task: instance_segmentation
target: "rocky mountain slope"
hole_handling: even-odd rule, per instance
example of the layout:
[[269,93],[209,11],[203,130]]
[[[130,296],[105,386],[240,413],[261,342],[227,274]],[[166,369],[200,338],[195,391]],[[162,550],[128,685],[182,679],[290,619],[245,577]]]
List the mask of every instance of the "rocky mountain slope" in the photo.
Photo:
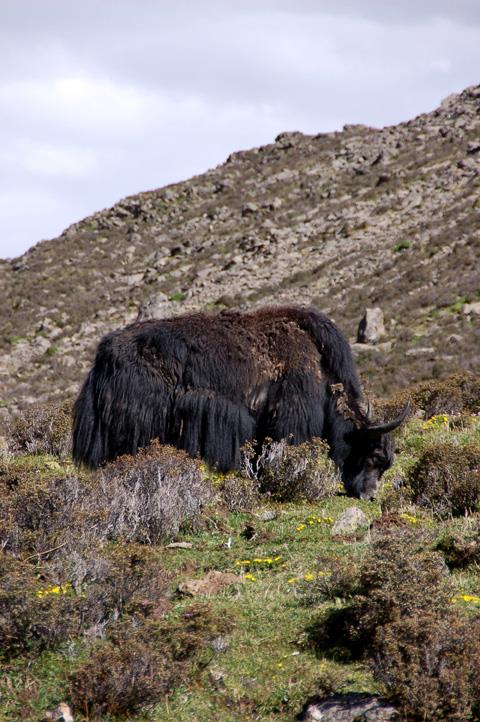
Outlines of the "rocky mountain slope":
[[187,181],[133,196],[68,228],[59,238],[39,243],[18,259],[0,262],[0,403],[4,417],[29,403],[75,393],[93,357],[94,347],[103,334],[140,317],[284,302],[313,303],[334,319],[353,341],[365,307],[381,306],[386,319],[386,336],[376,345],[354,345],[359,368],[367,390],[382,394],[415,380],[478,367],[480,352],[480,85],[445,99],[436,111],[382,130],[359,125],[345,126],[342,131],[309,136],[294,132],[280,134],[272,144],[232,154],[223,165]]

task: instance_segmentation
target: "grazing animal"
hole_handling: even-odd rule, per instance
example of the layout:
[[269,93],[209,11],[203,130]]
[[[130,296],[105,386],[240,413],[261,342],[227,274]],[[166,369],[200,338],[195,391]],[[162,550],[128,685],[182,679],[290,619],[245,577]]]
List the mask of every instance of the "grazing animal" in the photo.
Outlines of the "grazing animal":
[[76,462],[95,467],[122,454],[132,454],[155,438],[202,458],[223,472],[240,466],[240,449],[247,440],[255,440],[260,446],[267,437],[277,441],[286,437],[296,445],[316,436],[328,441],[331,457],[339,468],[348,494],[368,500],[375,495],[380,475],[392,464],[393,448],[389,433],[405,420],[408,408],[393,422],[373,424],[360,406],[361,392],[349,345],[333,322],[314,308],[287,306],[264,308],[247,313],[228,311],[215,315],[199,313],[167,319],[138,322],[109,334],[100,341],[93,366],[84,383],[74,408],[73,455]]

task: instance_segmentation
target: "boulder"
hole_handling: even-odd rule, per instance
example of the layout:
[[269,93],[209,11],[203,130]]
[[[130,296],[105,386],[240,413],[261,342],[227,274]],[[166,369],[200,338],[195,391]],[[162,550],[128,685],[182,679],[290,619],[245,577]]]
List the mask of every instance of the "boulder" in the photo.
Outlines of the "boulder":
[[331,531],[332,536],[348,536],[357,534],[361,530],[367,530],[370,524],[367,516],[365,514],[359,507],[353,506],[349,508],[339,516],[333,525]]
[[167,317],[171,314],[172,303],[165,294],[161,292],[151,297],[141,304],[138,312],[137,321],[143,321],[153,319],[161,319]]
[[477,302],[465,303],[463,307],[463,314],[468,315],[480,315],[480,301]]
[[367,344],[377,344],[380,338],[386,335],[385,334],[384,318],[383,311],[378,307],[371,308],[367,308],[364,315],[359,324],[357,336],[357,342]]
[[317,702],[309,703],[299,719],[304,722],[401,722],[400,714],[386,701],[378,697],[353,693],[334,695]]

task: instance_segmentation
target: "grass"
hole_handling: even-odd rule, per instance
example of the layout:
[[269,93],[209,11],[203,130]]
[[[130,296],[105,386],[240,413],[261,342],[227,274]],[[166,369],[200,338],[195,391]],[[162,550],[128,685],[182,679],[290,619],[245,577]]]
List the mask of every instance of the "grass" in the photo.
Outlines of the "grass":
[[[192,543],[192,548],[168,549],[165,544],[152,547],[158,562],[168,575],[172,605],[165,618],[173,626],[196,600],[178,595],[176,591],[180,582],[190,578],[200,578],[209,570],[230,571],[244,578],[243,583],[226,589],[208,600],[214,615],[233,618],[231,630],[225,636],[225,650],[217,653],[210,645],[203,649],[187,681],[174,690],[158,704],[135,716],[136,720],[191,722],[195,720],[226,722],[254,719],[276,722],[294,719],[310,696],[327,691],[382,693],[367,664],[357,661],[346,662],[323,654],[309,643],[308,629],[322,611],[341,608],[346,601],[341,598],[312,602],[312,584],[318,572],[330,573],[337,559],[356,568],[368,552],[370,545],[369,534],[361,541],[338,540],[331,537],[332,521],[350,506],[359,506],[371,521],[380,516],[385,497],[393,494],[394,477],[405,476],[428,444],[448,441],[459,444],[480,443],[480,419],[476,417],[447,417],[439,415],[429,422],[413,418],[397,437],[398,454],[394,467],[387,474],[383,491],[378,502],[364,502],[348,498],[342,494],[317,503],[273,503],[265,499],[252,511],[230,512],[217,500],[205,508],[200,528],[180,532],[174,540]],[[0,722],[42,719],[47,710],[68,699],[68,676],[85,658],[88,644],[83,638],[66,639],[58,646],[35,657],[27,653],[4,663],[0,670]],[[451,571],[458,597],[455,605],[462,613],[473,614],[479,609],[475,601],[480,594],[478,567]],[[432,539],[462,526],[466,520],[440,520],[410,504],[400,507],[400,516],[408,526],[426,529]],[[48,475],[52,472],[70,474],[72,469],[69,460],[45,456],[21,456],[22,461]],[[269,521],[261,521],[260,511],[273,510],[277,516]]]

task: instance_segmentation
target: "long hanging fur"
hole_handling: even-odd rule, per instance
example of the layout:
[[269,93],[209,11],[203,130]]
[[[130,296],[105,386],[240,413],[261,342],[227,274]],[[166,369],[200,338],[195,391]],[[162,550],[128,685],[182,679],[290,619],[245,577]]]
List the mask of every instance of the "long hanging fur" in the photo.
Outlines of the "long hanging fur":
[[[199,456],[223,471],[239,467],[240,447],[249,438],[261,443],[267,436],[277,440],[287,437],[297,444],[317,435],[337,444],[340,458],[343,437],[354,425],[352,417],[361,425],[367,423],[359,407],[361,391],[348,344],[334,323],[315,309],[290,306],[262,309],[249,313],[227,312],[216,315],[196,314],[170,319],[137,323],[108,335],[100,342],[93,366],[82,387],[74,409],[73,452],[75,461],[94,467],[123,453],[134,453],[154,438],[184,449],[193,456]],[[333,387],[340,391],[351,417],[340,414]]]

